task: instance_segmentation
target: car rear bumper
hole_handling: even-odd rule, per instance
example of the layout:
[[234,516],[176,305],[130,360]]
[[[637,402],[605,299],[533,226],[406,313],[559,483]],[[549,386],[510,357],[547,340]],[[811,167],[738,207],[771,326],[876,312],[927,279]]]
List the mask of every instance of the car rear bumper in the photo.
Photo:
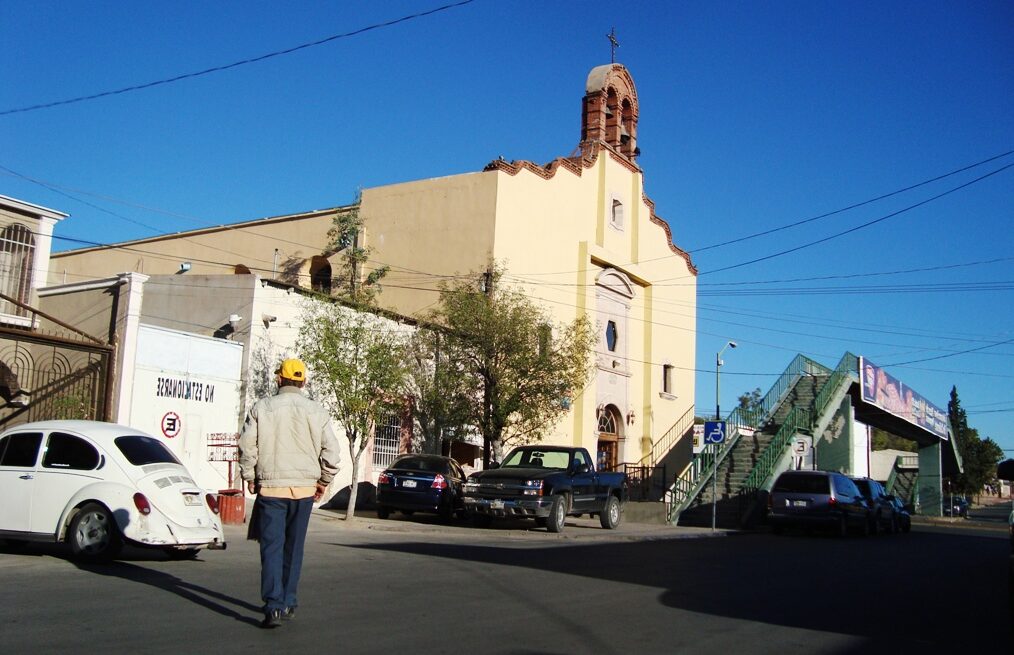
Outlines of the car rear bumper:
[[530,499],[495,499],[471,497],[464,497],[465,510],[471,513],[502,517],[548,517],[553,501],[552,497],[534,497]]

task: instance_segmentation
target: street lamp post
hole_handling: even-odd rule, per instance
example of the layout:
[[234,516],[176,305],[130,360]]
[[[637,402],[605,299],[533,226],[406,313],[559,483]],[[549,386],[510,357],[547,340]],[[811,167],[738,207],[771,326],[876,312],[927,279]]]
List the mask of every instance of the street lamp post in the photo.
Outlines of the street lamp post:
[[[715,415],[716,421],[721,421],[720,406],[720,369],[723,364],[721,357],[726,348],[730,347],[734,349],[738,346],[735,341],[729,341],[716,353],[716,411]],[[712,488],[713,495],[712,514],[712,530],[716,530],[717,518],[717,468],[718,464],[717,460],[720,447],[720,444],[713,444],[713,464],[712,479],[713,483]],[[727,430],[725,439],[729,438]]]
[[735,341],[728,341],[718,352],[716,355],[716,412],[715,416],[717,421],[721,421],[720,406],[720,369],[723,364],[721,357],[726,348],[730,347],[734,349],[738,346]]

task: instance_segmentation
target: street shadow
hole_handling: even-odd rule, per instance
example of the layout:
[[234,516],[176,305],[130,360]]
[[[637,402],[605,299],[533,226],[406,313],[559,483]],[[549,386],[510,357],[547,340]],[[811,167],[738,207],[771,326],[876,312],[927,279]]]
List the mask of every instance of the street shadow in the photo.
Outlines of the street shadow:
[[177,576],[123,561],[118,561],[102,564],[88,564],[71,560],[79,569],[96,575],[117,578],[149,586],[171,593],[225,617],[254,626],[259,626],[260,619],[251,617],[227,606],[231,605],[260,616],[262,607],[217,591],[188,582]]
[[519,548],[510,546],[415,542],[363,544],[348,547],[477,562],[494,566],[518,567],[659,588],[659,603],[673,609],[861,638],[862,646],[842,652],[932,652],[958,650],[973,652],[1014,652],[1004,647],[1012,643],[1007,584],[1007,543],[1000,539],[979,536],[913,532],[905,535],[839,539],[746,535],[734,538],[686,539]]

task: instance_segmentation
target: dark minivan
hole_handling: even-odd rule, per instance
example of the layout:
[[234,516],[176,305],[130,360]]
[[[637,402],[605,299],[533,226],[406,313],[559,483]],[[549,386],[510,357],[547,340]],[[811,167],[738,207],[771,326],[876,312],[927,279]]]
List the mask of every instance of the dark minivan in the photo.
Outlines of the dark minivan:
[[871,514],[869,505],[852,480],[840,473],[825,471],[787,471],[779,475],[769,495],[767,520],[776,534],[786,527],[817,528],[827,528],[842,536],[846,536],[849,530],[853,529],[864,535],[869,535]]

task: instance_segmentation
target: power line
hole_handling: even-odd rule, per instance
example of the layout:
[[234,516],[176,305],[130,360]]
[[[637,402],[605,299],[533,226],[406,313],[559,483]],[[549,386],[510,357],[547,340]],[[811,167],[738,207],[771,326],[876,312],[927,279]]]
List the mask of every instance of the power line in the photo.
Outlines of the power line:
[[461,0],[461,1],[385,22],[375,24],[349,32],[334,35],[300,45],[223,65],[145,83],[78,97],[5,110],[0,110],[0,116],[27,112],[64,105],[72,104],[136,91],[173,83],[235,68],[249,64],[256,63],[309,48],[319,46],[337,40],[356,36],[370,31],[393,26],[400,23],[438,13],[447,10],[469,4],[475,0]]
[[939,176],[854,204],[816,216],[778,227],[766,230],[749,235],[687,251],[693,254],[767,235],[822,219],[876,202],[932,183],[1010,155],[1014,150],[1010,150],[970,165],[962,167]]
[[788,254],[849,234],[889,219],[929,203],[995,175],[1014,166],[1014,164],[1009,164],[927,199],[873,220],[826,237],[762,257],[712,270],[699,272],[699,275],[711,274],[742,267]]

